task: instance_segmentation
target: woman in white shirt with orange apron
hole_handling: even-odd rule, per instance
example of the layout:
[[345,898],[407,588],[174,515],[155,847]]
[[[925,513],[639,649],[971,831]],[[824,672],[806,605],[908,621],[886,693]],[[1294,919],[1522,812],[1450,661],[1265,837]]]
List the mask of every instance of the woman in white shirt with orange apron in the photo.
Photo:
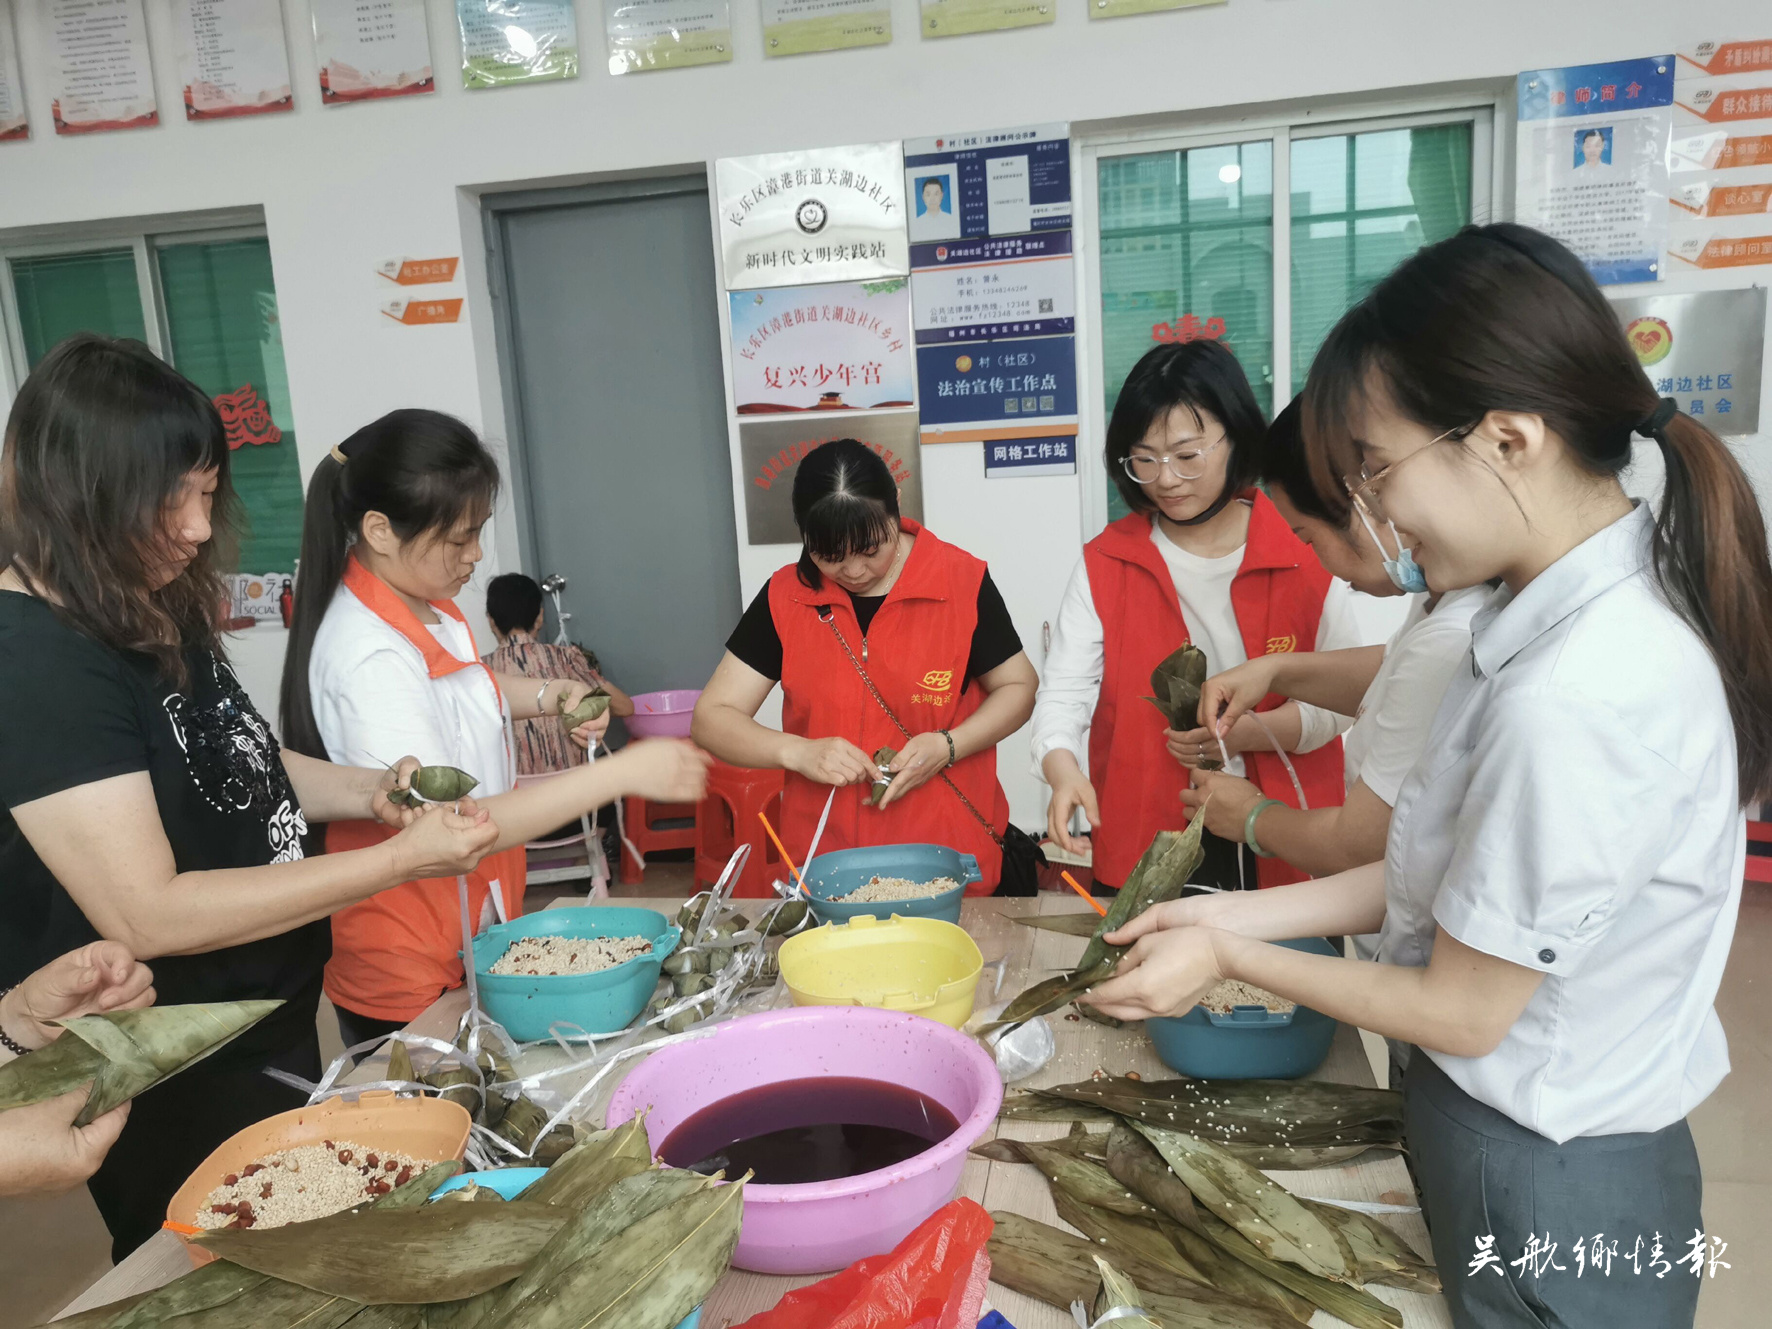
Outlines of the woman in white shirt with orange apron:
[[[304,525],[302,566],[283,685],[282,720],[285,744],[309,755],[350,754],[362,765],[389,764],[410,753],[426,765],[455,766],[479,780],[472,797],[493,812],[502,832],[499,848],[468,875],[469,915],[474,928],[521,915],[525,881],[524,841],[624,792],[640,792],[621,783],[674,768],[681,802],[698,798],[703,758],[634,745],[635,771],[619,760],[587,767],[518,794],[505,720],[555,715],[574,706],[591,690],[584,682],[501,676],[483,664],[465,619],[453,602],[481,557],[480,530],[489,516],[500,479],[495,459],[465,423],[435,412],[401,409],[361,429],[321,462],[310,483]],[[348,1045],[400,1028],[462,979],[460,897],[453,878],[410,882],[341,911],[333,916],[333,953],[323,981]],[[326,847],[331,853],[376,843],[388,833],[371,822],[331,824]],[[581,747],[607,725],[607,714],[572,734]],[[544,805],[562,812],[541,825],[531,814]]]

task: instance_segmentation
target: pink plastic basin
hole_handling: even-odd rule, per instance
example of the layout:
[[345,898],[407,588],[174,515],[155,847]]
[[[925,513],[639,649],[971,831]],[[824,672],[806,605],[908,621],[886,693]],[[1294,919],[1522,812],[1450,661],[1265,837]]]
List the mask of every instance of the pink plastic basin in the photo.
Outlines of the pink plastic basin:
[[859,1007],[820,1006],[753,1014],[716,1026],[711,1037],[668,1047],[647,1058],[618,1088],[608,1109],[607,1124],[613,1127],[646,1108],[648,1137],[655,1150],[682,1121],[708,1104],[763,1084],[827,1076],[884,1080],[920,1091],[944,1105],[961,1124],[951,1136],[899,1165],[839,1180],[798,1185],[751,1185],[746,1188],[742,1229],[733,1264],[760,1273],[799,1275],[835,1271],[868,1256],[888,1252],[928,1216],[957,1195],[968,1150],[993,1122],[1001,1104],[1002,1085],[994,1062],[970,1037],[918,1015]]
[[628,733],[635,738],[688,738],[690,734],[694,706],[700,695],[700,689],[659,691],[632,695],[635,713],[624,720]]

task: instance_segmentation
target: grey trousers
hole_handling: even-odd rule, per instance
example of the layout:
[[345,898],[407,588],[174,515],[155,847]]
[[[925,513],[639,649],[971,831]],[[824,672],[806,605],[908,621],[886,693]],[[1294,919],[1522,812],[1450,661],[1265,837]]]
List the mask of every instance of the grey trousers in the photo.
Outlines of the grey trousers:
[[1457,1329],[1691,1329],[1701,1282],[1685,1258],[1695,1233],[1701,1232],[1701,1172],[1690,1132],[1684,1119],[1657,1132],[1579,1137],[1558,1145],[1465,1094],[1426,1054],[1415,1049],[1404,1078],[1406,1134],[1445,1294]]

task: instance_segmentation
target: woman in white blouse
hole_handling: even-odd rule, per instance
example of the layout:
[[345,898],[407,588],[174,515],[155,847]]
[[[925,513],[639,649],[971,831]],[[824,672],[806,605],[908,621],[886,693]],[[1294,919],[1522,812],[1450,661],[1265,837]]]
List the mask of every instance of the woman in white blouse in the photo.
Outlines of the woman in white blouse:
[[[1332,579],[1255,485],[1255,461],[1266,427],[1246,378],[1229,349],[1212,340],[1155,347],[1136,364],[1119,391],[1105,440],[1109,472],[1131,511],[1089,542],[1064,594],[1034,707],[1032,749],[1036,769],[1052,788],[1047,828],[1065,849],[1081,849],[1068,827],[1078,808],[1092,827],[1093,877],[1105,886],[1120,887],[1157,832],[1186,824],[1181,798],[1189,771],[1229,756],[1228,771],[1250,777],[1266,795],[1297,806],[1289,774],[1272,749],[1275,741],[1289,753],[1312,808],[1341,802],[1340,717],[1274,696],[1224,735],[1223,747],[1202,729],[1169,730],[1147,698],[1153,666],[1190,641],[1204,652],[1213,673],[1257,655],[1361,646],[1346,584]],[[1206,833],[1206,863],[1195,881],[1224,888],[1280,884],[1300,877],[1280,861],[1245,859],[1241,841]]]
[[[1338,323],[1312,367],[1306,435],[1322,476],[1348,475],[1356,501],[1398,527],[1434,590],[1503,582],[1474,620],[1472,653],[1449,687],[1425,755],[1397,798],[1385,863],[1255,898],[1217,896],[1158,907],[1112,939],[1137,944],[1091,1001],[1121,1019],[1181,1012],[1219,978],[1240,979],[1419,1048],[1404,1079],[1408,1140],[1454,1322],[1461,1326],[1607,1325],[1607,1329],[1692,1325],[1701,1273],[1720,1249],[1701,1229],[1701,1177],[1686,1118],[1730,1069],[1714,1001],[1732,936],[1746,856],[1743,804],[1772,791],[1772,573],[1759,506],[1740,466],[1713,434],[1654,394],[1611,309],[1576,257],[1539,232],[1507,224],[1471,228],[1410,258]],[[1627,498],[1617,478],[1631,459],[1633,432],[1655,439],[1668,476],[1659,517]],[[1301,954],[1264,940],[1370,930],[1383,925],[1378,964]]]

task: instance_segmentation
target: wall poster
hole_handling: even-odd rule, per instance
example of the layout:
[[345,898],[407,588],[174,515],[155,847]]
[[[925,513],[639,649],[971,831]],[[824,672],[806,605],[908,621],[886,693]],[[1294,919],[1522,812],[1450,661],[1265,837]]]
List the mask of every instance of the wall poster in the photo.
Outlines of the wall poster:
[[609,72],[614,75],[651,70],[730,62],[732,58],[730,0],[604,0]]
[[886,0],[762,0],[765,56],[772,57],[883,44],[891,42],[891,12]]
[[902,277],[874,282],[730,292],[735,412],[741,416],[810,411],[903,408],[915,405],[915,372],[907,281]]
[[1529,71],[1517,76],[1516,220],[1551,234],[1574,251],[1601,285],[1659,280],[1668,231],[1668,153],[1672,127],[1673,57],[1669,55],[1607,64]]
[[1700,420],[1718,435],[1745,435],[1759,432],[1762,369],[1767,308],[1766,288],[1754,288],[1620,298],[1612,301],[1640,360],[1659,394],[1674,398],[1682,411]]
[[923,34],[929,37],[943,37],[1054,23],[1056,15],[1055,0],[920,0],[920,21]]
[[25,140],[29,137],[28,119],[21,78],[12,12],[12,0],[0,0],[0,142]]
[[323,103],[334,105],[399,96],[432,93],[435,89],[424,0],[313,0],[313,19]]
[[188,120],[216,119],[290,111],[294,109],[280,0],[183,0],[177,8],[181,23],[180,65],[185,113]]
[[740,446],[745,498],[747,542],[752,545],[799,544],[800,538],[792,513],[791,491],[799,462],[819,445],[839,438],[854,437],[878,452],[900,484],[900,512],[918,522],[923,516],[916,412],[896,411],[832,416],[796,416],[783,419],[747,419],[740,422]]
[[462,76],[465,89],[480,89],[577,77],[579,70],[579,53],[575,11],[571,0],[455,0],[462,45]]
[[912,293],[923,442],[1014,442],[999,458],[993,446],[986,449],[986,474],[1060,474],[1037,466],[1074,466],[1074,440],[1078,426],[1074,354],[1075,292],[1068,126],[1062,123],[906,141],[905,174],[910,210]]
[[141,0],[48,0],[43,9],[49,27],[52,116],[56,134],[67,135],[154,126],[159,122]]
[[902,155],[897,142],[718,159],[716,173],[725,282],[730,290],[905,276],[909,270]]
[[1668,248],[1676,271],[1772,264],[1772,73],[1772,35],[1757,41],[1702,41],[1680,49],[1674,88],[1673,141],[1670,153],[1672,218]]

